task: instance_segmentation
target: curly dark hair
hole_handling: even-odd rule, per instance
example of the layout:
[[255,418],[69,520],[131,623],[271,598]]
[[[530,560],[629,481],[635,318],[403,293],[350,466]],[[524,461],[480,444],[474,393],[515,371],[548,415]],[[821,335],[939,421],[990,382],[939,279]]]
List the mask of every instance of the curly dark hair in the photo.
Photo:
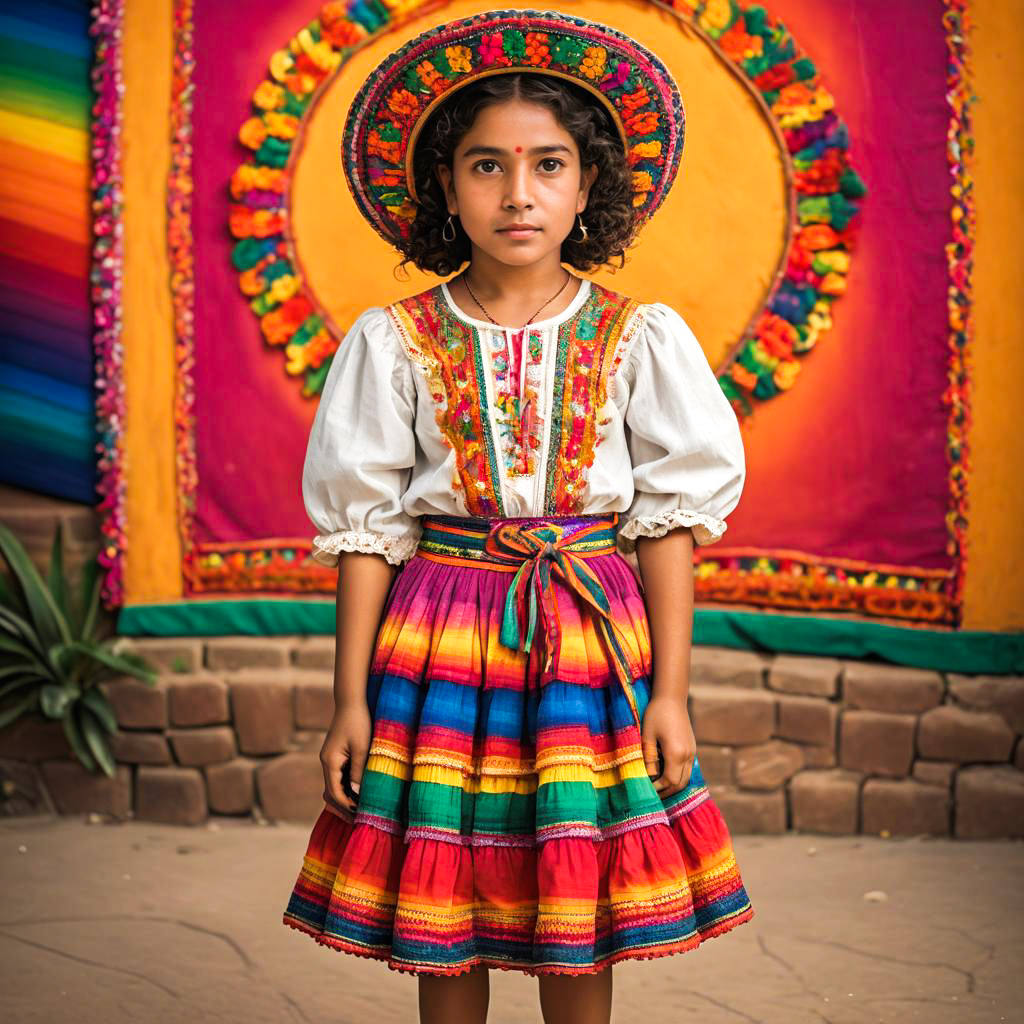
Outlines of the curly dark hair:
[[483,107],[511,99],[546,105],[577,144],[583,169],[596,164],[598,172],[589,192],[585,221],[589,233],[586,241],[577,241],[573,230],[563,243],[560,260],[583,272],[617,261],[620,268],[625,264],[625,249],[633,242],[636,232],[631,173],[619,134],[607,110],[579,85],[545,74],[508,72],[482,78],[458,91],[431,114],[418,137],[413,159],[418,208],[408,238],[395,243],[403,257],[399,269],[411,262],[421,270],[445,276],[457,271],[471,256],[471,241],[459,222],[454,220],[456,239],[447,243],[441,236],[448,217],[447,200],[434,168],[438,164],[452,165],[455,150]]

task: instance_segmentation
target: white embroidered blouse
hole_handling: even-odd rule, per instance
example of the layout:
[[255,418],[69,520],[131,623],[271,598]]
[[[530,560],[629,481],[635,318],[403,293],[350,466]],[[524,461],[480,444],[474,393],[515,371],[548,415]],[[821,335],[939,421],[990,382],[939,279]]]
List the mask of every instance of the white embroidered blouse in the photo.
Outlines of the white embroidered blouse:
[[[745,457],[737,418],[691,329],[676,311],[663,303],[642,304],[583,279],[575,298],[563,312],[530,325],[517,368],[512,331],[469,316],[456,305],[445,283],[391,307],[370,307],[356,319],[333,358],[311,428],[302,476],[304,506],[319,535],[313,538],[313,558],[334,567],[343,551],[377,552],[398,566],[416,553],[422,514],[503,517],[620,512],[618,548],[632,553],[638,535],[658,537],[677,527],[691,527],[696,544],[713,544],[726,530],[726,518],[738,504],[745,477]],[[524,422],[517,394],[526,393],[531,409]]]

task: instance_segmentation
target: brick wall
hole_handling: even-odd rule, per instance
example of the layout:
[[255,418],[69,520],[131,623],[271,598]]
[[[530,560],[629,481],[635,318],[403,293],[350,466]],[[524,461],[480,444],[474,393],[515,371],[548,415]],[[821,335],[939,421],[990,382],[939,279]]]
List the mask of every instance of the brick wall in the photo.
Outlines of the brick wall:
[[[737,834],[800,831],[834,834],[920,834],[969,838],[1024,836],[1024,678],[964,676],[861,662],[697,647],[693,652],[690,706],[701,768],[731,830]],[[332,714],[333,637],[225,638],[132,641],[132,646],[162,669],[155,689],[128,679],[105,684],[122,728],[115,745],[117,777],[91,776],[70,757],[59,726],[28,718],[0,734],[0,773],[8,793],[7,812],[43,807],[64,814],[90,813],[194,826],[218,815],[255,816],[257,820],[312,822],[322,806],[323,777],[318,754]]]

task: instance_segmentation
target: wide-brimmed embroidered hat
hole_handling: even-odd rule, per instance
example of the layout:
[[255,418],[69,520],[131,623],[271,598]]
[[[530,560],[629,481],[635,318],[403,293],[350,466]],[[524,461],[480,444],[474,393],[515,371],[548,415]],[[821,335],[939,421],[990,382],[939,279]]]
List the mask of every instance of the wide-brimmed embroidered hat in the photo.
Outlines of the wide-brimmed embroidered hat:
[[677,172],[684,141],[684,110],[677,86],[661,60],[629,36],[609,26],[562,13],[527,10],[502,10],[482,13],[427,30],[384,59],[357,92],[347,116],[342,142],[344,170],[358,207],[375,230],[391,243],[407,238],[418,207],[412,162],[416,140],[429,115],[456,90],[484,76],[516,72],[542,73],[573,82],[590,92],[608,111],[618,131],[632,171],[636,221],[645,222],[665,199]]

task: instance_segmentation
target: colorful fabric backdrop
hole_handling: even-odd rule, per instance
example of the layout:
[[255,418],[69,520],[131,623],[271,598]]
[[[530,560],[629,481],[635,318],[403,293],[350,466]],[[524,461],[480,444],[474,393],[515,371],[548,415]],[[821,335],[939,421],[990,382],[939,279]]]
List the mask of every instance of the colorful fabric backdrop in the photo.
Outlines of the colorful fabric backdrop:
[[[777,0],[755,7],[722,0],[665,7],[601,1],[558,8],[615,24],[658,52],[678,77],[687,111],[687,139],[678,183],[622,272],[595,275],[602,284],[678,308],[697,332],[743,424],[750,475],[725,539],[698,554],[697,596],[702,605],[825,614],[948,629],[961,623],[965,571],[967,386],[964,359],[970,336],[973,207],[966,159],[971,145],[962,0],[893,5],[883,0]],[[434,23],[488,8],[487,4],[339,3],[251,0],[242,19],[235,4],[166,0],[173,18],[166,262],[172,284],[173,382],[162,382],[174,410],[174,520],[180,597],[187,601],[334,593],[335,573],[309,562],[311,528],[301,504],[300,475],[305,442],[331,355],[357,312],[419,289],[426,278],[395,279],[396,258],[360,219],[345,186],[336,150],[347,102],[384,53]],[[125,555],[135,542],[130,523],[166,520],[166,493],[136,485],[120,530],[110,534],[116,564],[106,597],[130,606],[168,597],[168,560],[123,574]],[[128,372],[126,389],[155,387]]]
[[82,0],[10,0],[0,14],[0,346],[0,478],[9,484],[92,505],[96,500],[93,364],[89,302],[90,234],[89,155],[90,68],[89,3]]

